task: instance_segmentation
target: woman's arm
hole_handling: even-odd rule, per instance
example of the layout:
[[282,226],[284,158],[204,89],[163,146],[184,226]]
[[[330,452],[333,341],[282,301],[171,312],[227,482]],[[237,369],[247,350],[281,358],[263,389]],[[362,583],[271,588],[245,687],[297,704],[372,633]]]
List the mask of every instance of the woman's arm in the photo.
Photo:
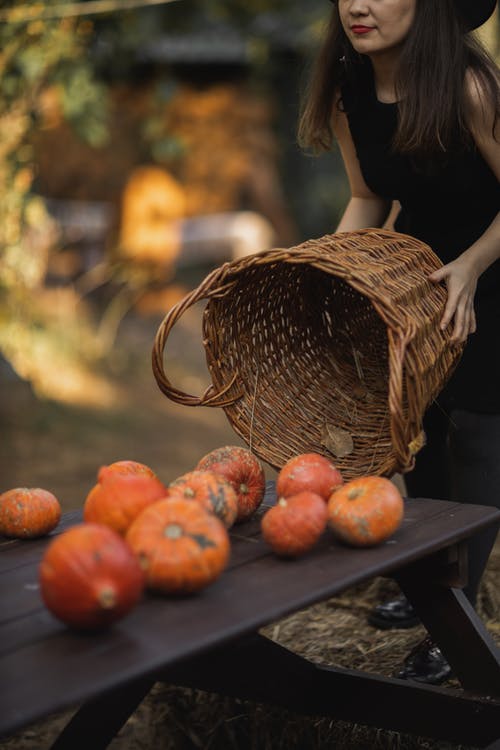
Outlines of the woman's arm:
[[391,202],[381,198],[375,194],[368,188],[362,175],[348,123],[347,116],[339,110],[336,102],[333,109],[332,124],[334,133],[339,145],[350,187],[351,197],[349,201],[337,228],[336,232],[351,231],[364,228],[381,227],[384,223],[391,209]]
[[[481,274],[495,262],[500,259],[500,212],[482,235],[454,261],[444,266],[429,277],[431,281],[438,282],[445,281],[448,291],[448,298],[441,324],[442,329],[446,328],[454,318],[453,341],[465,341],[468,335],[476,330],[476,323],[473,303],[478,280]],[[469,126],[478,149],[496,176],[500,181],[500,125],[498,121],[493,132],[494,118],[494,110],[471,73],[467,79],[469,106]]]

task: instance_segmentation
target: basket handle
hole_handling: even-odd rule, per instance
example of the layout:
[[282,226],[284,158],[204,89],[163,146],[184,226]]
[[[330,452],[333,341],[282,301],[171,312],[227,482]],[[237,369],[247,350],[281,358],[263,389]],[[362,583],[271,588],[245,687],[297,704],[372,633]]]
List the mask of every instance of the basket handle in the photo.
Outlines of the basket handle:
[[390,371],[388,400],[391,417],[391,435],[395,456],[401,471],[406,472],[412,469],[415,463],[415,456],[425,443],[425,434],[423,430],[412,440],[408,443],[408,435],[404,425],[408,422],[404,419],[403,408],[403,365],[407,346],[414,336],[414,331],[410,330],[404,337],[401,333],[389,331],[390,344],[389,349],[389,367]]
[[173,386],[165,372],[163,355],[168,337],[174,325],[187,309],[202,299],[221,298],[235,285],[235,281],[224,283],[224,279],[229,263],[225,263],[210,273],[200,285],[171,308],[166,315],[160,325],[155,338],[152,355],[152,363],[153,373],[160,389],[168,398],[183,405],[221,407],[228,406],[242,396],[241,392],[228,398],[226,394],[234,384],[238,376],[236,371],[232,377],[229,383],[217,392],[212,383],[200,397],[187,394]]

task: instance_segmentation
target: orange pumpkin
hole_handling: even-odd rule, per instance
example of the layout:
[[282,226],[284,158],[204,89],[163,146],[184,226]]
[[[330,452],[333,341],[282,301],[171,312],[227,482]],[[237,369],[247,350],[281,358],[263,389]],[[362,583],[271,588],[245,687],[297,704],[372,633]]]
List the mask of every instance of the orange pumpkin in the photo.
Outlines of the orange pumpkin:
[[132,474],[137,475],[143,475],[156,478],[156,473],[148,466],[142,463],[132,460],[120,460],[100,468],[98,472],[98,481],[100,481],[111,472],[123,475],[128,475]]
[[236,522],[241,522],[250,518],[261,504],[265,493],[265,475],[263,466],[250,450],[239,446],[226,446],[214,450],[202,457],[198,463],[196,469],[213,472],[225,478],[232,486],[236,493],[238,502],[238,511]]
[[316,544],[326,527],[328,518],[327,507],[322,497],[309,491],[304,491],[295,495],[279,498],[278,502],[266,512],[261,521],[261,528],[263,537],[276,553],[282,556],[297,557],[307,552]]
[[47,534],[58,525],[61,515],[61,506],[56,497],[48,491],[40,488],[16,488],[7,491],[0,495],[0,534],[15,538],[27,539],[39,537]]
[[287,497],[306,490],[319,495],[326,501],[337,488],[343,484],[343,477],[332,461],[322,455],[314,453],[305,453],[292,457],[282,468],[278,474],[276,482],[276,490],[278,497]]
[[83,516],[86,522],[104,524],[124,536],[130,524],[145,507],[167,495],[167,490],[158,478],[149,476],[145,474],[122,474],[113,470],[107,471],[103,468],[100,472],[100,481],[92,489],[85,500]]
[[234,524],[238,511],[238,502],[236,494],[232,486],[222,477],[207,471],[194,470],[179,477],[168,486],[168,497],[195,501],[200,503],[205,509],[213,513],[229,528]]
[[131,610],[140,599],[144,586],[144,577],[137,559],[123,539],[111,529],[102,525],[81,523],[64,532],[50,543],[43,556],[39,570],[40,589],[44,603],[54,616],[71,627],[84,630],[100,629],[121,618]]
[[229,536],[223,523],[213,514],[205,510],[201,504],[188,500],[167,498],[151,505],[142,512],[131,525],[126,536],[126,540],[138,558],[146,577],[146,584],[150,589],[164,593],[183,594],[195,592],[209,585],[222,573],[228,562],[230,550]]
[[398,489],[391,481],[385,478],[376,476],[364,476],[353,480],[345,484],[334,492],[330,498],[328,504],[329,523],[336,536],[348,544],[359,547],[371,546],[381,543],[392,535],[398,528],[402,521],[404,513],[404,502]]

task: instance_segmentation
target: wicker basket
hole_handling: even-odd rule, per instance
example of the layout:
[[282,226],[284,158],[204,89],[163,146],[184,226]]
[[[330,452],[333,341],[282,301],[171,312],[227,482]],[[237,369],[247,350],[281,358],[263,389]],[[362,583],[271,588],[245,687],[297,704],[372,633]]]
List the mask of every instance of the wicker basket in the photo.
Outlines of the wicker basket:
[[[231,425],[256,455],[278,469],[292,456],[304,452],[317,452],[332,458],[347,479],[370,473],[387,476],[410,470],[425,440],[422,430],[422,415],[445,383],[459,359],[463,346],[450,344],[450,330],[442,332],[439,327],[446,299],[446,289],[427,280],[427,276],[442,265],[430,247],[411,237],[389,231],[365,230],[324,236],[289,249],[273,249],[218,267],[194,290],[168,312],[157,332],[153,354],[153,371],[161,391],[180,404],[223,407]],[[186,309],[203,298],[208,300],[203,317],[203,339],[212,383],[202,397],[190,396],[175,388],[165,374],[163,356],[169,332]]]

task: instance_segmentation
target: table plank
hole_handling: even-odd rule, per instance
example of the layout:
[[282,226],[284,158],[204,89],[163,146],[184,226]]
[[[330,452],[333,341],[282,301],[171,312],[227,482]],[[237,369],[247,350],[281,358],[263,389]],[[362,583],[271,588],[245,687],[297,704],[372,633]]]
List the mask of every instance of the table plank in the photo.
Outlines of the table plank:
[[[32,548],[30,542],[19,542],[17,547],[14,568],[6,565],[0,575],[0,598],[3,603],[0,619],[0,651],[4,642],[4,626],[19,618],[25,617],[44,607],[39,594],[38,575],[39,561],[52,537],[36,541],[36,549]],[[405,517],[401,529],[381,547],[395,547],[404,545],[410,528],[413,543],[421,540],[424,546],[428,543],[428,523],[443,523],[447,526],[456,513],[462,524],[467,528],[468,520],[463,518],[465,506],[458,504],[447,504],[443,507],[442,501],[422,500],[413,500],[405,502]],[[259,532],[262,509],[259,518],[231,529],[231,557],[229,563],[229,569],[242,565],[259,558],[275,556],[262,539]],[[328,549],[335,550],[335,555],[339,554],[338,550],[347,550],[347,559],[355,557],[359,552],[343,547],[335,541],[331,533],[327,531],[316,551]],[[375,554],[375,561],[379,559],[381,546],[370,550],[362,550],[364,567],[369,566],[370,552]],[[19,555],[25,549],[26,563],[21,564]],[[81,516],[72,514],[72,521],[79,522]],[[269,495],[266,510],[273,498]],[[391,558],[396,549],[389,552]],[[34,631],[34,635],[38,637],[38,631]],[[7,554],[12,555],[11,548]]]
[[[48,535],[38,539],[26,540],[9,539],[0,535],[0,577],[5,573],[32,563],[38,563],[47,544],[53,539],[75,524],[82,522],[82,510],[74,510],[63,515],[57,528]],[[261,517],[276,499],[273,487],[274,483],[268,483],[266,494],[262,504],[253,518],[246,523],[244,534],[245,538],[255,537],[259,534]],[[235,539],[238,535],[239,525],[232,530]]]
[[[0,643],[9,645],[0,656],[0,733],[10,732],[51,712],[64,709],[130,680],[152,674],[165,667],[251,632],[292,612],[332,596],[350,585],[390,572],[457,541],[500,517],[498,510],[481,506],[457,505],[435,500],[408,501],[405,522],[393,539],[376,548],[354,550],[338,544],[328,532],[317,547],[301,560],[285,561],[278,558],[251,536],[249,541],[245,539],[245,525],[236,526],[234,548],[246,548],[241,557],[234,556],[229,568],[212,586],[192,597],[170,598],[148,595],[130,615],[107,632],[96,635],[84,635],[71,632],[41,609],[30,610],[29,601],[36,602],[39,593],[29,589],[17,598],[17,605],[26,615],[16,617],[14,608],[8,621],[2,612],[0,624]],[[4,587],[4,602],[14,598],[12,573],[6,573],[0,579]],[[37,566],[31,563],[21,569],[33,572]],[[249,532],[255,535],[255,520]]]
[[59,524],[56,529],[46,536],[37,539],[23,540],[9,539],[0,535],[0,576],[19,567],[39,560],[48,542],[75,524],[82,520],[82,511],[72,511],[63,515]]
[[[2,603],[2,611],[0,617],[0,652],[5,648],[3,640],[4,626],[33,613],[44,606],[40,596],[38,579],[40,559],[49,541],[47,540],[46,545],[38,548],[38,555],[33,560],[33,553],[30,549],[29,561],[24,565],[18,564],[15,568],[5,571],[0,577],[0,599]],[[243,565],[253,559],[271,554],[269,547],[262,538],[258,538],[251,533],[249,537],[237,532],[231,536],[231,557],[228,565],[229,569]]]

